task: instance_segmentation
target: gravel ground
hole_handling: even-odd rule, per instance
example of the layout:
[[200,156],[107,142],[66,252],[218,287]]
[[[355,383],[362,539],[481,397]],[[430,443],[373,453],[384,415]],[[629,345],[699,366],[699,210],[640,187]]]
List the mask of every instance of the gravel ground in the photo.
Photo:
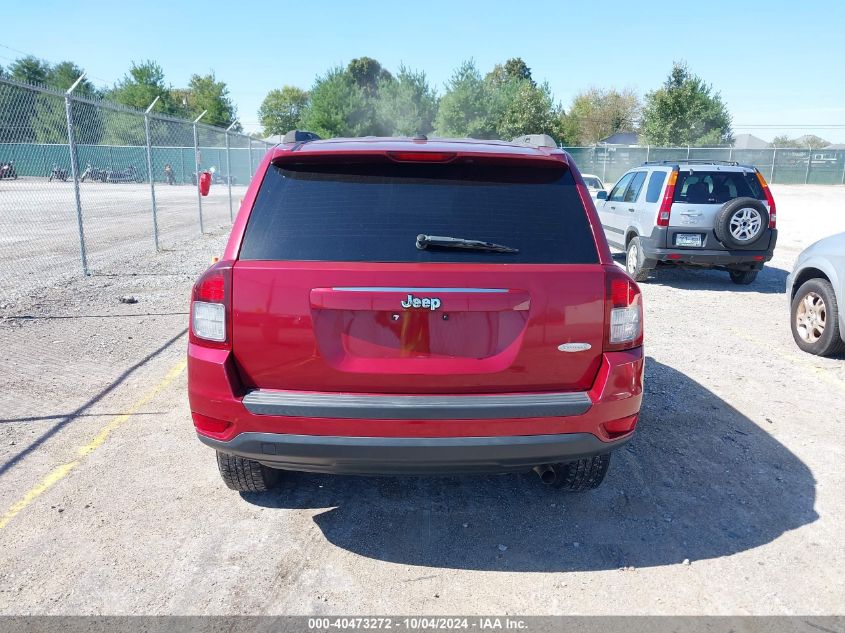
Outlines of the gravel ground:
[[[819,236],[843,230],[844,187],[775,187],[782,238],[775,259],[750,288],[733,286],[724,272],[663,271],[644,287],[646,312],[647,390],[639,433],[614,457],[605,485],[592,493],[566,496],[541,486],[535,475],[418,478],[360,478],[289,473],[281,490],[266,495],[237,495],[221,484],[211,451],[196,441],[188,416],[184,371],[186,311],[191,280],[223,246],[222,231],[146,260],[144,274],[76,279],[9,308],[0,322],[0,513],[21,508],[0,530],[0,614],[425,614],[841,614],[845,589],[845,448],[841,431],[845,416],[845,364],[842,359],[820,359],[799,352],[789,332],[784,280],[798,251]],[[139,303],[120,304],[121,295],[134,295]]]

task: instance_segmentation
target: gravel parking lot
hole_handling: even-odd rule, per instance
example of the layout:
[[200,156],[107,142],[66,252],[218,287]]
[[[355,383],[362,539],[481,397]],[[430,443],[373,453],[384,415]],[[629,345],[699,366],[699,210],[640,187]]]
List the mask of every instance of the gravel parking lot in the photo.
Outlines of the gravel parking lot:
[[[81,273],[80,242],[73,183],[59,181],[49,182],[44,178],[28,178],[0,181],[0,297],[0,302],[18,302],[33,290],[50,283],[66,281]],[[89,181],[80,185],[80,199],[83,209],[83,224],[89,269],[93,275],[145,273],[148,259],[155,251],[150,190],[149,183],[102,183]],[[199,234],[199,226],[196,188],[191,186],[167,186],[159,183],[156,187],[159,245],[163,250],[171,249]],[[230,224],[228,187],[219,184],[213,186],[209,196],[203,199],[204,230],[217,229]],[[235,212],[246,186],[232,186],[233,207]]]
[[[566,496],[542,486],[535,475],[417,478],[362,478],[290,473],[280,490],[264,495],[233,494],[218,477],[213,452],[196,441],[188,413],[184,370],[188,293],[193,278],[226,241],[220,230],[145,259],[142,274],[74,279],[6,309],[0,328],[0,614],[675,614],[841,614],[845,592],[845,414],[845,359],[821,359],[799,352],[790,335],[784,282],[798,252],[814,240],[845,229],[845,187],[773,186],[781,234],[775,257],[752,286],[734,286],[722,272],[663,271],[644,286],[646,316],[647,392],[637,436],[614,456],[605,485],[593,493]],[[139,302],[125,305],[117,299],[129,293]]]

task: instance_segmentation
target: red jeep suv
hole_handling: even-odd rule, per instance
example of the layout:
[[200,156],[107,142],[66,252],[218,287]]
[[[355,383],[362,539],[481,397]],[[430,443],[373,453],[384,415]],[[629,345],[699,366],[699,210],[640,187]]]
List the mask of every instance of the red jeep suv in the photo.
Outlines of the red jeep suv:
[[298,131],[266,155],[245,196],[222,259],[203,274],[193,287],[188,357],[190,409],[200,441],[215,449],[220,473],[230,489],[259,492],[274,486],[283,470],[329,473],[394,474],[537,471],[542,481],[573,492],[597,487],[607,471],[611,451],[631,438],[640,411],[644,362],[641,294],[635,282],[613,262],[590,195],[572,159],[547,137],[533,135],[511,143],[468,139],[372,138],[320,140]]

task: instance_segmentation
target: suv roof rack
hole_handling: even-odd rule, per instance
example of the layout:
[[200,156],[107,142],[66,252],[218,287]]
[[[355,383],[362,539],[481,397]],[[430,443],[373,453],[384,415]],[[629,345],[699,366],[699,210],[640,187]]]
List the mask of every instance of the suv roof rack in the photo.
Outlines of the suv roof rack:
[[732,161],[709,159],[682,159],[678,160],[647,161],[642,164],[644,165],[667,165],[690,164],[718,164],[730,166],[739,166],[738,161]]
[[312,132],[301,130],[289,130],[284,136],[282,142],[286,144],[289,143],[304,143],[315,140],[321,140],[321,137]]
[[512,140],[512,142],[537,147],[541,147],[557,149],[558,146],[552,137],[546,134],[529,134],[517,137]]

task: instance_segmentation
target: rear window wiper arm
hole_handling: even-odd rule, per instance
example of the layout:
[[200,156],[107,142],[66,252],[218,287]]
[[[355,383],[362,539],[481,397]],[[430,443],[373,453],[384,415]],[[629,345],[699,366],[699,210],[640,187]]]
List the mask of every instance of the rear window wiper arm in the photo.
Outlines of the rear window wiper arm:
[[461,238],[421,234],[416,237],[416,248],[423,250],[430,246],[436,247],[507,253],[515,254],[519,253],[519,249],[500,244],[476,240]]

